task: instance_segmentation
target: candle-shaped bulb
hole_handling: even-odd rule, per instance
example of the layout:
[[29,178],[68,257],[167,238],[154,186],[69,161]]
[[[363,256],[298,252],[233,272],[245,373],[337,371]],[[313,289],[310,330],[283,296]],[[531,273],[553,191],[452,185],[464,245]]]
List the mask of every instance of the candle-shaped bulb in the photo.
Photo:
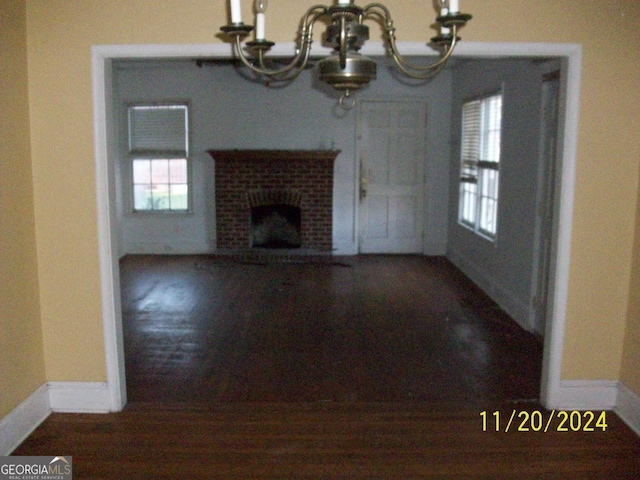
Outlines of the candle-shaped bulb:
[[268,2],[267,0],[255,0],[255,7],[256,13],[265,13],[267,8]]
[[256,11],[256,40],[260,41],[266,39],[266,18],[265,14],[267,7],[267,0],[255,0],[254,7]]
[[456,14],[460,12],[459,5],[459,0],[449,0],[449,12],[453,14]]
[[[440,29],[440,34],[444,36],[450,35],[451,31],[449,27],[441,26]],[[449,11],[447,7],[443,7],[440,12],[440,15],[444,17],[448,15]]]
[[242,22],[241,5],[240,0],[230,0],[231,20],[232,24],[241,24]]

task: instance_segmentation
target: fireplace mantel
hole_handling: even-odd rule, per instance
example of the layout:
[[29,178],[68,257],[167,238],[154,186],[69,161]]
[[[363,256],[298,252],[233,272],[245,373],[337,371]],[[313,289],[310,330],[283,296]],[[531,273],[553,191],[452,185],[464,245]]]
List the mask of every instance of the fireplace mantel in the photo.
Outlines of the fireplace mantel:
[[219,161],[235,160],[254,161],[284,160],[289,161],[335,160],[341,150],[285,150],[263,149],[241,150],[237,149],[235,150],[208,150],[208,152],[214,160]]

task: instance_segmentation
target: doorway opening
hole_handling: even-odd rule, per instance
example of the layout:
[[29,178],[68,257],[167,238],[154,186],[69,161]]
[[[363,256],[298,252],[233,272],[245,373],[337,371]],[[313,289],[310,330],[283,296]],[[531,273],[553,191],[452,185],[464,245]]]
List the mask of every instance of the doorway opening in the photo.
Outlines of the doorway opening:
[[[113,175],[116,147],[113,142],[115,129],[110,120],[113,116],[110,67],[113,59],[146,57],[165,58],[180,56],[188,57],[209,56],[216,51],[216,46],[149,46],[144,48],[124,46],[93,47],[94,92],[96,135],[96,155],[100,257],[108,385],[113,410],[120,410],[126,402],[126,395],[119,286],[119,241],[117,230],[113,226],[116,197]],[[547,407],[556,404],[560,390],[560,369],[564,329],[564,316],[567,298],[568,272],[571,231],[575,154],[577,142],[577,117],[581,53],[580,47],[575,45],[513,44],[479,46],[471,44],[462,54],[479,57],[498,54],[508,56],[555,56],[563,60],[563,117],[559,155],[561,165],[557,170],[559,193],[556,206],[558,214],[554,222],[554,247],[555,256],[551,273],[550,318],[546,327],[541,400]],[[376,54],[383,55],[382,46],[372,46]],[[218,56],[229,56],[225,46],[224,51],[218,47]]]

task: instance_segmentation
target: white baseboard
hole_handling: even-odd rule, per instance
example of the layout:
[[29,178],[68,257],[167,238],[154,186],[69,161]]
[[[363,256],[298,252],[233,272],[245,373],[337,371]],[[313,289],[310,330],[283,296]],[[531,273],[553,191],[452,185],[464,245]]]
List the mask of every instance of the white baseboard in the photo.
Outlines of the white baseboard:
[[51,409],[49,405],[48,388],[47,384],[43,384],[16,408],[0,421],[0,456],[7,456],[25,440],[51,413]]
[[149,243],[124,243],[122,249],[125,254],[158,255],[185,255],[210,254],[214,252],[215,248],[208,244],[192,243],[167,244],[165,243],[147,242]]
[[560,385],[551,392],[549,402],[548,408],[560,410],[612,410],[616,406],[616,402],[619,382],[606,380],[585,380],[569,381],[560,381]]
[[358,254],[358,247],[355,242],[347,241],[336,241],[334,238],[333,247],[333,255],[340,256],[353,256]]
[[42,385],[16,408],[0,421],[0,456],[8,455],[18,446],[53,412],[70,413],[108,413],[110,409],[110,397],[107,383],[91,382],[50,382]]
[[50,407],[52,411],[64,413],[107,413],[111,411],[110,404],[110,395],[107,383],[93,382],[48,382],[48,388]]
[[618,388],[618,395],[615,409],[614,410],[619,417],[640,437],[640,395],[634,392],[627,387],[623,383],[619,383]]

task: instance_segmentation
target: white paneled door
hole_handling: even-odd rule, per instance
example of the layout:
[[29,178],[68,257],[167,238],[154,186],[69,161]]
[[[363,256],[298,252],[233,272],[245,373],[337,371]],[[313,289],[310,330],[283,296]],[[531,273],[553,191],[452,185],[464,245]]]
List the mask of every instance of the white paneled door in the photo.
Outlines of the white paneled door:
[[426,132],[426,103],[418,101],[361,101],[359,108],[358,131],[358,155],[360,166],[359,248],[361,253],[392,253],[403,254],[423,252],[424,198],[424,175]]

